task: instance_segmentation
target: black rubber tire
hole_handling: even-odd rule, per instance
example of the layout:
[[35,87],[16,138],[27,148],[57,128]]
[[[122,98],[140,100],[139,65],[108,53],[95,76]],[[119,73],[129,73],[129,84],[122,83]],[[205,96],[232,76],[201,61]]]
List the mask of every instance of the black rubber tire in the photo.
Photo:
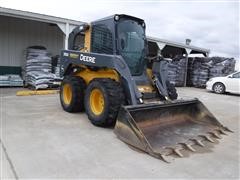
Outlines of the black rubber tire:
[[[84,92],[86,88],[86,84],[84,80],[80,77],[72,76],[66,76],[63,80],[61,84],[60,91],[60,99],[62,107],[65,111],[70,112],[80,112],[84,111]],[[65,104],[63,98],[63,85],[65,84],[67,83],[71,86],[72,92],[72,98],[70,104]]]
[[168,81],[166,82],[169,98],[172,100],[176,100],[178,96],[177,91],[174,85],[172,84]]
[[[86,90],[85,93],[84,103],[86,112],[91,123],[95,125],[96,126],[106,127],[113,126],[115,125],[117,116],[120,108],[122,104],[124,104],[125,97],[123,91],[123,89],[119,83],[111,79],[105,78],[104,78],[95,79],[91,81]],[[90,104],[90,97],[91,91],[94,89],[98,89],[102,92],[104,100],[104,107],[103,112],[99,115],[95,115],[91,109]]]
[[213,87],[213,91],[218,94],[222,94],[225,93],[225,85],[222,83],[218,82],[214,84]]

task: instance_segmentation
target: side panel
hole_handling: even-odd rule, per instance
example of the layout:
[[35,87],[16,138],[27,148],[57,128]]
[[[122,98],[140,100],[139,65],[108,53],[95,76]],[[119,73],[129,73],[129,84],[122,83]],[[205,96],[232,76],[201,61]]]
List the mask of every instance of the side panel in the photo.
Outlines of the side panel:
[[85,68],[87,69],[84,69],[78,73],[74,74],[77,76],[81,76],[84,79],[87,84],[92,80],[96,78],[108,78],[116,80],[114,81],[119,81],[119,76],[117,72],[111,69],[101,69],[97,71],[93,71],[89,69]]
[[91,50],[91,35],[92,27],[90,26],[88,30],[85,31],[85,45],[84,43],[85,48],[84,49],[88,52],[92,51]]
[[[99,68],[103,68],[112,69],[116,71],[120,76],[120,79],[125,91],[128,101],[129,99],[129,104],[133,105],[138,104],[142,102],[142,95],[137,88],[135,80],[132,77],[129,69],[125,62],[121,56],[114,55],[110,55],[94,53],[85,53],[77,51],[69,50],[63,50],[61,53],[61,67],[62,75],[66,75],[69,71],[68,72],[69,68],[76,66],[80,67],[83,66],[94,68],[94,67]],[[85,72],[85,76],[87,77],[87,75]]]

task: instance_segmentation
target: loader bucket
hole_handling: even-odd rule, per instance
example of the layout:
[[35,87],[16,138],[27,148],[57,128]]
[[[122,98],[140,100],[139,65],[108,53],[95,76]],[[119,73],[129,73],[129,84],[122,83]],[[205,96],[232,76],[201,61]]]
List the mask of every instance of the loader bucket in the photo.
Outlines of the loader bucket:
[[167,156],[173,153],[181,157],[183,156],[180,151],[184,149],[195,151],[192,145],[204,146],[204,141],[214,142],[215,138],[221,138],[220,134],[225,134],[225,131],[230,131],[220,123],[198,99],[192,99],[194,100],[177,101],[169,103],[155,104],[147,104],[132,106],[122,106],[119,112],[114,132],[120,139],[130,145],[148,153],[153,156],[164,160],[168,162]]

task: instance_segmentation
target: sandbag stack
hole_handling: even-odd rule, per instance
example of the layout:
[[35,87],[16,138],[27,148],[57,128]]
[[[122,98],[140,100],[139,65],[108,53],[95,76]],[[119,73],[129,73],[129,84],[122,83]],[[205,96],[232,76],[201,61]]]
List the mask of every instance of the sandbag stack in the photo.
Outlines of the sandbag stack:
[[177,80],[178,78],[177,77],[177,73],[178,67],[177,63],[172,62],[168,64],[168,79],[170,82],[171,83],[175,85],[176,85]]
[[215,77],[219,77],[228,75],[234,72],[235,64],[236,62],[234,58],[215,57],[212,57],[211,60],[212,68],[211,66],[210,71],[209,78]]
[[34,71],[40,71],[50,73],[51,71],[51,61],[50,54],[46,51],[48,50],[41,48],[43,49],[38,49],[31,47],[27,49],[27,54],[26,69],[25,67],[26,73]]
[[55,81],[56,75],[52,73],[49,73],[41,71],[32,71],[28,73],[27,78],[28,84],[35,88],[36,89],[45,89],[50,87],[54,87],[55,83]]
[[168,78],[170,82],[176,86],[184,86],[185,77],[186,69],[186,62],[187,62],[185,57],[181,56],[176,56],[178,57],[173,58],[171,62],[168,65]]
[[55,74],[52,73],[52,61],[50,55],[46,49],[47,48],[45,48],[41,46],[34,46],[27,48],[26,58],[25,73],[25,85],[29,85],[35,89],[43,89],[55,87],[59,85],[58,80],[58,79]]
[[59,79],[60,77],[60,57],[61,56],[57,55],[53,57],[52,58],[52,71]]
[[18,75],[12,74],[8,74],[4,75],[0,75],[0,86],[2,87],[6,86],[4,87],[21,87],[23,86],[23,82],[22,78]]
[[206,87],[206,83],[210,78],[214,77],[218,77],[225,76],[234,72],[235,62],[236,61],[232,58],[216,57],[197,57],[193,58],[189,58],[188,61],[188,70],[187,85],[197,87],[204,88]]
[[191,86],[198,87],[202,87],[202,88],[206,86],[206,82],[208,81],[209,77],[209,70],[211,66],[210,59],[211,58],[202,58],[196,57],[194,58],[189,58],[189,62],[188,71],[189,72],[187,84]]

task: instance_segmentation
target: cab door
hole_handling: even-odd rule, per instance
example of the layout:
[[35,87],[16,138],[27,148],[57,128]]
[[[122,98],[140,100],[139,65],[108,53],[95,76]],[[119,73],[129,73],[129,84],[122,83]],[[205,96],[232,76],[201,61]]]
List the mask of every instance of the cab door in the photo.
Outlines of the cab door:
[[240,94],[240,72],[237,72],[237,73],[230,75],[227,80],[225,84],[226,84],[226,91],[234,93],[236,93]]

